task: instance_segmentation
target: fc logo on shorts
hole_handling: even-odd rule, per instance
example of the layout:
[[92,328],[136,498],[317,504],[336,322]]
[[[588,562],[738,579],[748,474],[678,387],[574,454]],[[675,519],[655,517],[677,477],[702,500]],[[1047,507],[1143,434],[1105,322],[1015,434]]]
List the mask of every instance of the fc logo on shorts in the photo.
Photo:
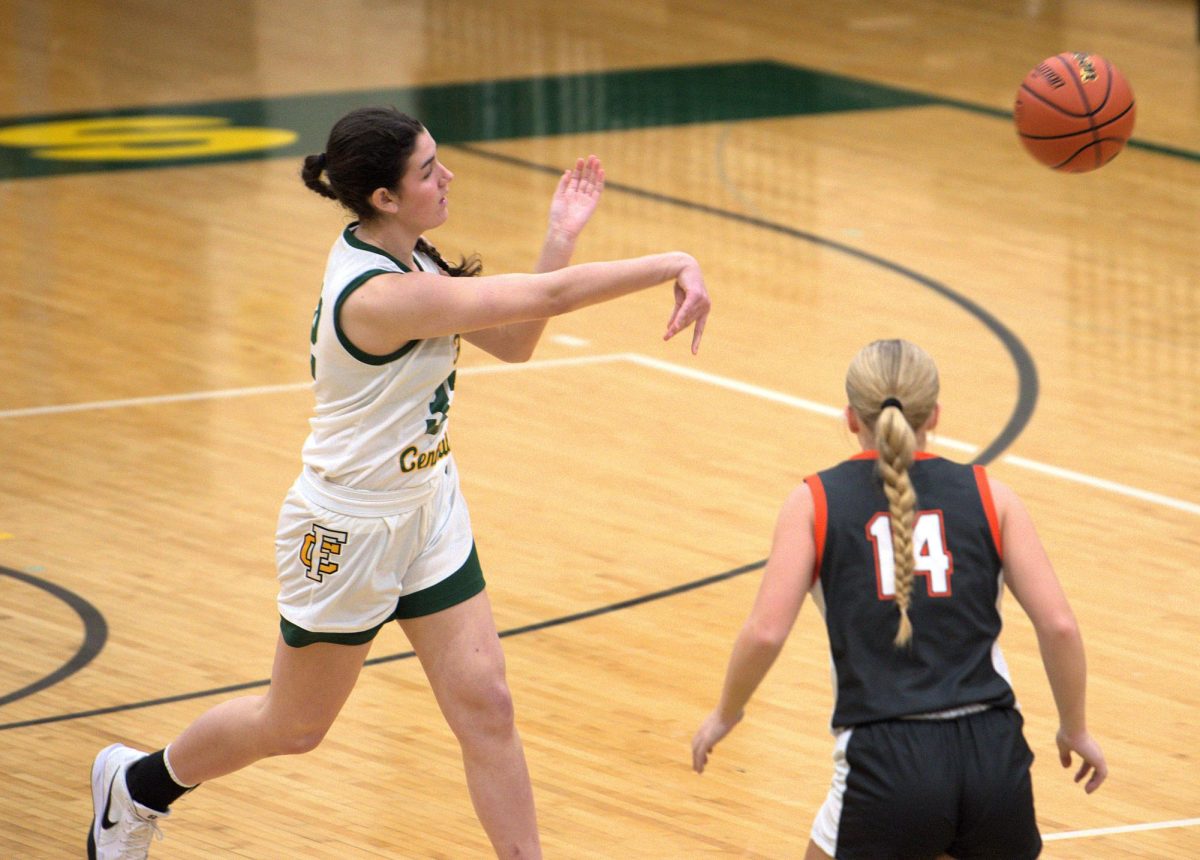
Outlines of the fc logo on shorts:
[[306,576],[317,582],[322,582],[325,575],[334,573],[340,568],[336,558],[340,555],[348,537],[347,533],[328,529],[318,524],[314,524],[310,533],[306,534],[298,557],[307,571]]

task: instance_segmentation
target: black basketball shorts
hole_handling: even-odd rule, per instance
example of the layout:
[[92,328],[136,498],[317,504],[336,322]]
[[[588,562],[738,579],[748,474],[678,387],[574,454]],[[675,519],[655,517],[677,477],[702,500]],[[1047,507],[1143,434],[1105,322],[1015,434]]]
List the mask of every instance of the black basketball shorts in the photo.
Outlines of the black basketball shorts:
[[835,752],[835,775],[832,789],[813,826],[812,837],[818,846],[840,860],[905,860],[936,857],[944,853],[961,860],[992,858],[1023,860],[1040,855],[1041,838],[1036,825],[1030,772],[1033,756],[1022,734],[1023,719],[1017,710],[999,708],[950,719],[896,720],[854,727],[841,734]]

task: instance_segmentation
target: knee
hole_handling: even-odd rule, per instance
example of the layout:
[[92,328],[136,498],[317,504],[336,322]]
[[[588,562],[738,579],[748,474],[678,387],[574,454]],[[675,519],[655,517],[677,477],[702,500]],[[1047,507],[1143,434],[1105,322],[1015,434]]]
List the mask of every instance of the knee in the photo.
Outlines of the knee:
[[502,676],[477,683],[458,693],[452,712],[446,715],[452,729],[461,742],[468,743],[472,741],[510,735],[515,728],[515,711],[511,692]]
[[272,755],[296,755],[310,752],[318,747],[329,729],[329,725],[314,726],[297,723],[286,723],[277,725],[271,735]]

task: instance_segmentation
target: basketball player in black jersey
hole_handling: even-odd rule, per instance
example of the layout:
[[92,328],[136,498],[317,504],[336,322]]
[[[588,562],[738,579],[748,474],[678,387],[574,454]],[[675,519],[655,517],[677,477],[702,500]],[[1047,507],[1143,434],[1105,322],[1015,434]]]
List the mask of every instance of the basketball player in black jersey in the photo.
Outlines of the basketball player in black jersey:
[[862,348],[848,370],[846,420],[864,448],[858,456],[806,479],[785,501],[755,604],[733,647],[719,703],[693,738],[693,767],[701,773],[714,746],[741,720],[745,706],[782,648],[806,595],[811,594],[825,617],[835,672],[835,770],[832,787],[813,824],[806,860],[830,857],[878,860],[916,858],[1035,858],[1042,849],[1034,813],[1030,771],[1033,756],[1023,737],[1021,718],[997,639],[1001,628],[1000,597],[1006,584],[1032,621],[1061,721],[1056,740],[1062,765],[1069,768],[1074,753],[1083,760],[1074,778],[1094,792],[1108,775],[1103,753],[1088,732],[1085,716],[1086,664],[1079,628],[1025,508],[1013,492],[976,466],[957,464],[924,452],[926,436],[938,419],[938,374],[932,359],[914,343],[885,339]]

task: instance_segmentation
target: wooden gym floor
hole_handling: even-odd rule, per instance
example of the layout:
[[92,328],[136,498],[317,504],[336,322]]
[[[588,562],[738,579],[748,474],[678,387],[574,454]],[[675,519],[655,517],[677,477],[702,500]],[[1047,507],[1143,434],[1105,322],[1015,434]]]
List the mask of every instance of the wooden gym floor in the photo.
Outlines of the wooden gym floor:
[[[779,503],[797,480],[854,451],[837,419],[844,369],[855,349],[875,337],[906,336],[926,346],[942,367],[944,412],[935,451],[985,462],[1028,501],[1082,624],[1090,660],[1090,717],[1113,770],[1101,792],[1087,797],[1056,764],[1054,712],[1029,625],[1010,599],[1002,642],[1026,716],[1047,858],[1200,857],[1197,557],[1200,547],[1200,79],[1195,6],[1186,0],[798,2],[469,0],[285,2],[0,0],[0,774],[0,858],[81,857],[90,814],[88,770],[95,751],[113,740],[156,749],[222,696],[264,688],[276,633],[272,539],[278,504],[297,471],[308,411],[307,333],[326,250],[345,218],[298,182],[298,164],[345,109],[380,100],[420,112],[455,174],[451,221],[431,236],[448,256],[479,251],[492,273],[533,266],[556,171],[588,151],[602,155],[612,184],[576,255],[580,262],[682,247],[704,263],[716,304],[700,356],[660,339],[670,301],[664,289],[555,320],[532,363],[507,367],[464,349],[453,434],[532,771],[548,858],[799,857],[831,774],[828,657],[819,614],[807,606],[778,665],[703,777],[689,771],[689,737],[716,697],[731,642],[751,602]],[[400,631],[385,629],[342,718],[316,753],[266,762],[205,787],[180,802],[152,856],[178,858],[485,857],[489,849],[470,809],[457,751]],[[1102,53],[1126,73],[1139,100],[1135,142],[1099,173],[1064,177],[1035,164],[1019,147],[1008,116],[1017,84],[1034,63],[1063,49]]]

